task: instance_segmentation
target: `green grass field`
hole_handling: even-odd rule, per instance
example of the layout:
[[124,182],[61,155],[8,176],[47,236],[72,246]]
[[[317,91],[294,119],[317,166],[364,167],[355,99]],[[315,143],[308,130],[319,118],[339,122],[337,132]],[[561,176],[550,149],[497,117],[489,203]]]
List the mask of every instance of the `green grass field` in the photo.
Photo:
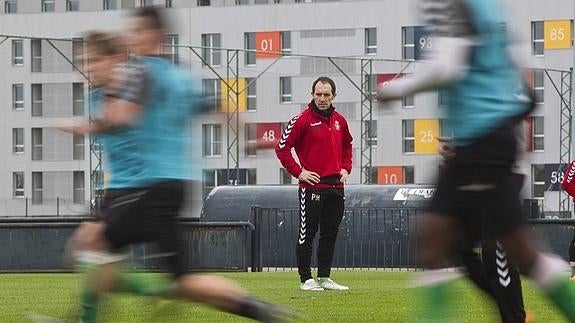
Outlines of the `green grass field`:
[[[335,271],[331,276],[336,280],[351,287],[347,292],[326,291],[322,292],[303,292],[298,289],[297,272],[237,273],[227,273],[221,275],[235,280],[255,296],[290,307],[300,315],[298,322],[404,322],[413,317],[412,313],[414,294],[409,289],[410,273],[394,271]],[[26,311],[31,311],[61,318],[73,319],[77,316],[79,275],[71,274],[0,274],[0,322],[30,322],[25,316]],[[122,295],[115,295],[107,298],[101,317],[101,322],[235,322],[248,321],[196,304],[188,304]],[[455,296],[454,307],[455,314],[463,322],[497,322],[498,318],[489,302],[466,281],[460,280],[453,290]],[[524,282],[524,293],[527,309],[535,315],[535,322],[564,322],[547,301],[528,284]]]

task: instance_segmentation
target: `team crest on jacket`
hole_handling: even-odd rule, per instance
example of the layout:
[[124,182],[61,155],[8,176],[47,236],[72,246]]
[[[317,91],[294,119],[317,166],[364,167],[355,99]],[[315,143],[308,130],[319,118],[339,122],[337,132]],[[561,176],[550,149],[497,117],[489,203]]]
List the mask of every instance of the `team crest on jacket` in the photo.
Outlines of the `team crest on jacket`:
[[340,126],[339,122],[336,120],[335,123],[335,129],[339,131],[341,127]]

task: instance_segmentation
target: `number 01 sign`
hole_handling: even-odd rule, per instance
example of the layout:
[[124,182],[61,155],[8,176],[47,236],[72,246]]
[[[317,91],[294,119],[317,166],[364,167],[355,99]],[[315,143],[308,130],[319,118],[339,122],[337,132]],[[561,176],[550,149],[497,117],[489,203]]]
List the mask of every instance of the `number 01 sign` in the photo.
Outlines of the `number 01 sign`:
[[281,46],[281,32],[256,32],[256,58],[276,58],[280,56]]

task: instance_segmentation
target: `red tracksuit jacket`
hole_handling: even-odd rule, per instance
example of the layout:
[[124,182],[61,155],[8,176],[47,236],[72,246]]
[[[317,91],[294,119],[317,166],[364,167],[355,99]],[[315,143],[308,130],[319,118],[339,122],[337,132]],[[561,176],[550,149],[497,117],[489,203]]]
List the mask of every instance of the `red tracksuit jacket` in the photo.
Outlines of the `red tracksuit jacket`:
[[[328,119],[314,110],[310,103],[308,108],[290,120],[275,148],[277,157],[290,174],[297,178],[302,173],[302,168],[318,173],[321,178],[332,176],[339,176],[341,169],[345,169],[351,174],[352,162],[352,137],[346,119],[340,114],[334,110]],[[305,187],[324,188],[343,187],[343,183],[334,184],[320,183],[312,186],[300,180],[299,187]],[[294,148],[299,161],[299,165],[292,155],[291,148]]]
[[575,200],[575,169],[574,164],[575,166],[575,160],[573,160],[568,166],[565,171],[563,180],[561,185],[564,191],[566,191],[570,196],[574,197],[574,202]]

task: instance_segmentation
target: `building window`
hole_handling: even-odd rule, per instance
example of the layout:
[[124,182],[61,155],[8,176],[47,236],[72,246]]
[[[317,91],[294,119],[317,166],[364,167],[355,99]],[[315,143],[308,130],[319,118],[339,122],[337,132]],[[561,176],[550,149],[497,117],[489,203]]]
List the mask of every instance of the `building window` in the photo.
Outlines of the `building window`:
[[117,0],[103,0],[103,10],[115,10],[118,8],[117,5]]
[[246,123],[245,126],[245,152],[246,156],[257,156],[257,124],[255,123]]
[[24,172],[13,172],[13,197],[18,198],[22,198],[25,196],[24,187]]
[[54,12],[55,8],[54,4],[54,0],[42,0],[42,12]]
[[535,21],[531,23],[531,28],[532,50],[532,56],[544,56],[544,21]]
[[73,115],[76,116],[83,116],[84,114],[84,83],[73,83],[72,100],[73,98]]
[[291,103],[292,101],[292,81],[291,77],[280,77],[280,103]]
[[79,9],[79,0],[67,0],[66,3],[66,10],[69,11],[78,11]]
[[221,157],[222,153],[222,128],[221,124],[203,124],[203,156],[208,157]]
[[210,6],[210,0],[197,0],[197,6]]
[[179,36],[175,34],[171,34],[173,35],[167,35],[165,39],[164,48],[164,53],[168,59],[173,63],[171,64],[177,65],[179,62]]
[[536,151],[540,152],[544,151],[544,116],[535,116],[530,118],[532,131],[531,135],[532,139],[532,151]]
[[23,40],[21,39],[14,39],[16,40],[12,40],[12,64],[15,66],[23,66],[24,62],[23,51]]
[[85,202],[85,191],[84,186],[85,182],[84,177],[84,171],[74,171],[73,174],[73,203],[76,204],[84,204]]
[[403,98],[402,100],[403,108],[413,108],[415,107],[414,102],[414,95],[409,95],[404,97]]
[[402,122],[403,146],[403,152],[406,153],[414,153],[415,140],[414,127],[414,120],[403,120]]
[[367,146],[376,147],[378,143],[377,124],[377,120],[370,120],[372,121],[366,120],[368,121],[364,121],[364,133],[368,135],[365,138],[365,145]]
[[540,69],[537,69],[533,71],[533,88],[535,95],[535,102],[538,104],[543,104],[545,100],[544,82],[545,80],[545,71]]
[[165,7],[168,8],[172,8],[173,4],[172,5],[172,0],[166,0]]
[[24,88],[23,84],[13,84],[12,87],[12,106],[14,110],[24,110]]
[[368,55],[375,55],[377,52],[377,32],[376,28],[366,28],[365,31],[365,54]]
[[218,66],[221,64],[221,50],[219,49],[221,46],[221,34],[202,34],[202,47],[203,47],[202,51],[203,65]]
[[445,90],[441,90],[437,92],[438,98],[438,107],[447,107],[449,98],[448,96],[448,92]]
[[14,128],[12,129],[13,143],[13,153],[16,154],[23,154],[24,152],[24,128]]
[[402,27],[402,59],[407,60],[414,60],[415,58],[415,27]]
[[5,3],[5,13],[17,13],[17,1],[15,0],[6,0]]
[[84,40],[81,38],[74,38],[72,41],[72,57],[74,68],[78,70],[78,71],[82,71],[84,67],[84,60],[85,56],[84,47]]
[[31,71],[34,72],[41,72],[42,70],[42,41],[39,39],[32,39],[31,42],[31,52],[32,66]]
[[84,135],[76,135],[76,133],[73,137],[73,159],[76,160],[84,160],[84,156],[85,152],[84,151],[85,146],[84,141]]
[[256,39],[255,34],[254,32],[250,32],[248,33],[244,33],[244,47],[246,51],[245,52],[245,65],[255,65],[256,63],[256,56],[255,47]]
[[370,100],[372,100],[376,99],[377,93],[377,75],[375,74],[370,75],[366,74],[365,77],[364,90],[364,94],[368,96]]
[[154,1],[152,0],[141,0],[140,2],[140,6],[143,7],[148,6],[152,6],[154,3]]
[[32,84],[31,86],[32,102],[32,116],[42,116],[43,104],[42,84]]
[[42,204],[43,198],[43,173],[41,172],[32,172],[32,204]]
[[202,79],[202,93],[206,101],[206,104],[208,104],[211,111],[220,111],[221,93],[221,83],[219,79]]
[[545,177],[544,164],[532,164],[532,198],[537,199],[543,199],[545,190]]
[[291,39],[291,31],[284,31],[280,33],[281,39],[281,52],[283,56],[287,56],[291,55],[292,50]]
[[280,168],[280,184],[285,185],[289,185],[293,183],[292,180],[293,177],[284,167]]
[[32,128],[32,160],[42,160],[43,150],[43,129],[41,128]]
[[255,4],[268,4],[268,0],[255,0]]
[[415,183],[414,178],[414,167],[412,166],[404,166],[403,169],[403,176],[404,174],[403,183],[406,184],[413,184]]
[[123,9],[127,9],[134,8],[135,6],[135,0],[121,0],[122,6]]
[[252,185],[256,184],[257,175],[256,169],[203,169],[203,184],[204,198],[208,196],[209,192],[215,187],[222,185]]
[[249,3],[249,1],[247,0],[237,0],[235,1],[236,5],[248,5]]
[[256,103],[257,105],[256,96],[256,79],[254,78],[246,78],[247,87],[246,92],[247,104],[247,108],[246,106],[247,111],[255,111],[257,110]]

